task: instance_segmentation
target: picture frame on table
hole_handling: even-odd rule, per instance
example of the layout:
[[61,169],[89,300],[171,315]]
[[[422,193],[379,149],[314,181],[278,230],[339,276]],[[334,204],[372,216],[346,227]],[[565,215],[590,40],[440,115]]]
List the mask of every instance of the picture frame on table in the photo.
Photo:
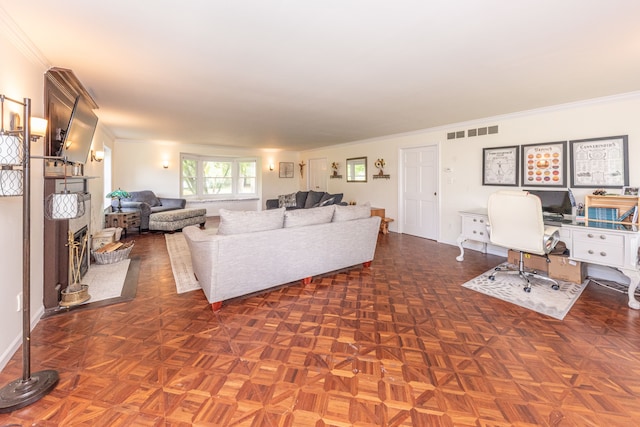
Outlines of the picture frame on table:
[[566,141],[559,141],[555,142],[521,145],[521,178],[522,186],[539,187],[567,187],[566,150],[567,145]]
[[507,146],[503,147],[483,148],[483,178],[482,185],[492,186],[518,186],[519,166],[519,146]]
[[640,188],[638,187],[627,186],[623,186],[622,188],[621,195],[636,196],[638,196]]
[[571,187],[582,188],[621,188],[629,185],[628,150],[628,135],[595,138],[570,141],[571,169]]
[[294,176],[294,163],[292,162],[280,162],[279,165],[279,178],[293,178]]

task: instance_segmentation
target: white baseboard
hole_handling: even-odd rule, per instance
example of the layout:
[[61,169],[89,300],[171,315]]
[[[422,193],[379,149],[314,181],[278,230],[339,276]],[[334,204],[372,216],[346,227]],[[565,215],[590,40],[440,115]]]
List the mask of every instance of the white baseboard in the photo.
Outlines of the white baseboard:
[[[22,344],[23,337],[22,330],[21,330],[19,335],[14,338],[10,345],[0,356],[0,370],[4,369],[8,363]],[[44,313],[44,306],[40,306],[39,310],[35,313],[31,313],[31,319],[30,326],[32,332]]]

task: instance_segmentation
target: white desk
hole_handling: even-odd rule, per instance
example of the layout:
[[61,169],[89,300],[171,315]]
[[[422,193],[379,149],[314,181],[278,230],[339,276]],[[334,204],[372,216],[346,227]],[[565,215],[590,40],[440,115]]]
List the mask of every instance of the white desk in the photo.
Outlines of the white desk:
[[[630,283],[628,291],[628,306],[634,309],[640,309],[640,303],[635,297],[634,293],[640,282],[640,272],[638,264],[638,252],[640,245],[640,234],[637,229],[631,230],[622,230],[589,226],[584,223],[573,222],[569,224],[553,223],[561,226],[560,237],[570,251],[570,258],[577,261],[611,267],[617,269],[630,279]],[[464,243],[469,240],[477,241],[483,244],[483,252],[486,253],[486,246],[490,241],[486,226],[488,222],[487,209],[473,209],[459,212],[462,220],[462,230],[457,242],[461,252],[455,259],[459,261],[464,261]]]

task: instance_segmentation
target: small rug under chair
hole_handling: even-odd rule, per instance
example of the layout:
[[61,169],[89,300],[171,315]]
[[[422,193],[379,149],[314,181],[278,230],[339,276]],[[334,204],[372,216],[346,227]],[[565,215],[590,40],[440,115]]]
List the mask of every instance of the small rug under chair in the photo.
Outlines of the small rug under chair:
[[172,234],[165,234],[167,249],[170,259],[175,282],[176,282],[177,293],[179,294],[199,289],[201,288],[196,278],[192,267],[190,250],[183,234],[181,233],[174,233]]
[[[524,281],[517,275],[498,274],[493,281],[488,278],[496,268],[492,269],[465,283],[461,286],[484,294],[537,312],[560,320],[564,318],[590,281],[585,279],[584,283],[578,284],[558,280],[560,290],[553,290],[548,282],[532,279],[532,291],[528,293],[524,291]],[[515,268],[514,266],[504,262],[500,267]]]

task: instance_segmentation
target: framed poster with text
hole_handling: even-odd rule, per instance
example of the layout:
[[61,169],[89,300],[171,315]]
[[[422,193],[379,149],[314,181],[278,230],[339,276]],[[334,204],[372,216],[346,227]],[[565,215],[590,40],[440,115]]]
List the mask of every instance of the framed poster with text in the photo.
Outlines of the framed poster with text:
[[571,149],[571,187],[599,188],[621,188],[629,185],[628,166],[628,135],[570,141]]
[[518,186],[518,177],[519,165],[518,160],[519,146],[511,146],[507,147],[483,148],[483,180],[482,185],[511,186]]
[[543,187],[566,187],[566,141],[536,144],[522,145],[521,157],[522,169],[522,186]]

